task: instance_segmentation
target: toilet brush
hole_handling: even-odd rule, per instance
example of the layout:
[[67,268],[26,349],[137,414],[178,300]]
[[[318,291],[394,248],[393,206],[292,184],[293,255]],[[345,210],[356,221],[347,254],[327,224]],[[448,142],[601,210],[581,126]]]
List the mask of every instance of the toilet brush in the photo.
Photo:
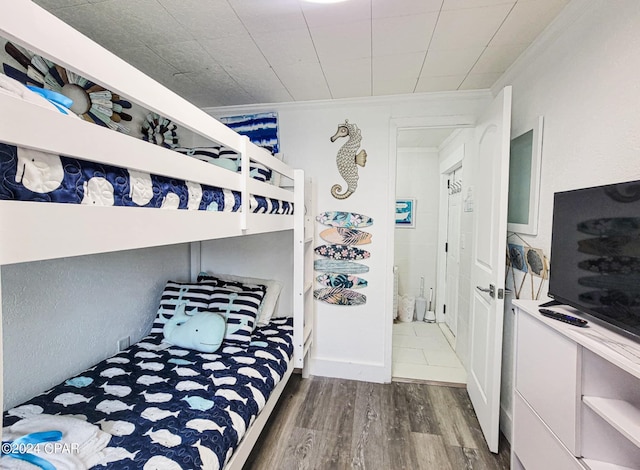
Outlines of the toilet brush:
[[429,298],[428,303],[428,310],[425,315],[424,320],[425,322],[432,323],[436,321],[436,318],[435,313],[432,309],[433,292],[433,288],[430,288]]

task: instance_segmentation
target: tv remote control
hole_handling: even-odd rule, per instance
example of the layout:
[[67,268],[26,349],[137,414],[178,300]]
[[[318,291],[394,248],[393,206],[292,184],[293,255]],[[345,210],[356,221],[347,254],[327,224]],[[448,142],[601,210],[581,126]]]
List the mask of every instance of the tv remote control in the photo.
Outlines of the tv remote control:
[[588,321],[575,317],[548,309],[539,309],[539,312],[543,315],[575,326],[582,327],[587,327]]

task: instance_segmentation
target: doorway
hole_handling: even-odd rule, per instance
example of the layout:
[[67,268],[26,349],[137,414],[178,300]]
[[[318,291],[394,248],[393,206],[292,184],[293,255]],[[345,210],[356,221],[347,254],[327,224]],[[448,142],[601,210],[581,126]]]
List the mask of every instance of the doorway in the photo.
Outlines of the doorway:
[[[389,175],[396,174],[398,129],[415,127],[426,128],[461,127],[460,147],[469,149],[464,159],[466,179],[463,183],[460,240],[461,249],[455,351],[468,373],[467,390],[490,450],[496,453],[498,445],[500,406],[500,381],[502,369],[502,333],[504,306],[504,275],[506,260],[507,201],[512,89],[508,86],[498,92],[477,116],[437,116],[414,118],[392,118],[390,128],[390,144]],[[389,310],[389,320],[385,327],[386,340],[384,345],[385,365],[388,377],[392,378],[393,339],[392,302],[390,295],[387,302]],[[395,227],[389,223],[387,285],[390,293],[393,285],[393,259],[391,255],[394,251]],[[389,209],[395,209],[396,182],[394,177],[390,182]],[[451,168],[452,156],[439,155],[441,168]],[[438,250],[438,267],[444,266],[444,250]],[[443,302],[440,290],[435,293],[437,307]],[[438,222],[438,233],[445,232],[447,225]],[[437,321],[442,321],[443,313],[438,308],[436,315]],[[440,210],[438,220],[448,211]],[[444,204],[445,198],[440,198],[440,204]],[[439,275],[438,286],[443,282]]]
[[[410,127],[397,129],[396,150],[396,200],[411,200],[413,204],[412,226],[405,228],[396,226],[394,254],[397,271],[397,295],[400,308],[406,304],[406,297],[417,299],[413,321],[409,321],[406,312],[393,323],[392,380],[414,380],[462,385],[466,383],[466,372],[456,352],[456,339],[460,252],[459,248],[462,206],[462,159],[458,148],[464,149],[464,140],[469,137],[458,127],[439,127]],[[451,234],[447,254],[440,241],[443,232]],[[426,320],[434,319],[433,323],[423,321],[420,298],[427,305]],[[447,269],[444,281],[439,280],[438,269],[444,262]],[[458,158],[455,167],[442,168],[442,162],[450,162],[452,158]],[[437,304],[447,305],[447,313],[437,311]],[[446,300],[438,301],[441,296]]]

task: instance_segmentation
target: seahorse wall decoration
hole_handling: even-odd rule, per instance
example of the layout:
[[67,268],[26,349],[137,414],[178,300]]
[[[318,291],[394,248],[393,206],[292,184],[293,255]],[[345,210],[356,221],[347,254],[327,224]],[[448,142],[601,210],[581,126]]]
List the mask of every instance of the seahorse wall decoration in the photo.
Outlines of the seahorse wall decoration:
[[330,138],[331,142],[335,142],[338,138],[348,137],[347,142],[339,149],[336,159],[338,170],[341,176],[347,182],[347,187],[343,193],[341,184],[334,184],[331,189],[332,196],[337,199],[345,199],[352,195],[356,190],[359,177],[357,165],[364,167],[366,163],[367,154],[364,149],[358,150],[362,139],[360,130],[355,124],[351,124],[347,119],[345,123],[339,125],[336,133]]

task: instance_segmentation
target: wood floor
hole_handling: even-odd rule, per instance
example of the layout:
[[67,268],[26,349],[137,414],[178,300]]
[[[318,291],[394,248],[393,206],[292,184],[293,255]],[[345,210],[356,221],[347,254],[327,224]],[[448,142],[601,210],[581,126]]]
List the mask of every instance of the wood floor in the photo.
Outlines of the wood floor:
[[450,470],[509,469],[509,450],[507,441],[501,436],[500,451],[496,456],[488,451],[465,388],[459,388],[411,383],[377,384],[319,377],[304,380],[298,375],[293,375],[259,440],[253,450],[244,468],[248,470],[284,470],[363,469],[382,470],[411,469]]

